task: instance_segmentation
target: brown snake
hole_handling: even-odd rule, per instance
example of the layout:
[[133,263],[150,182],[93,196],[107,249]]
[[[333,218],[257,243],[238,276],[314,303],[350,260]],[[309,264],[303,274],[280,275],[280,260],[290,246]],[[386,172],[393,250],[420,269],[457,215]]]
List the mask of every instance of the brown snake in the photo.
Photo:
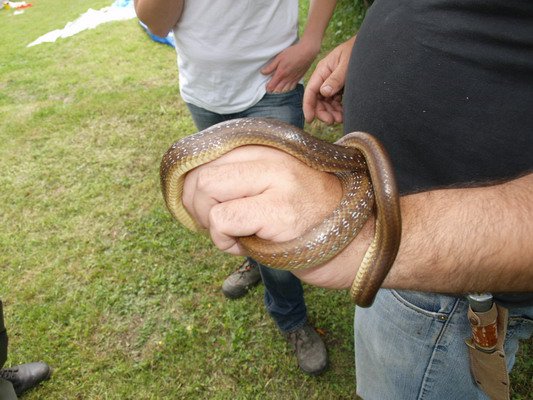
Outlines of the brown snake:
[[375,231],[373,240],[366,253],[352,285],[350,293],[356,304],[366,307],[371,305],[396,256],[401,237],[401,221],[398,194],[390,161],[380,143],[371,135],[361,132],[348,134],[334,144],[320,140],[295,127],[273,119],[255,118],[244,118],[221,123],[182,139],[172,145],[163,157],[160,168],[161,186],[166,205],[173,217],[190,229],[196,231],[201,229],[183,207],[182,198],[184,179],[187,172],[217,158],[239,146],[260,145],[272,147],[286,152],[312,168],[334,174],[341,181],[343,196],[338,206],[319,224],[311,228],[298,238],[285,242],[272,242],[253,236],[242,237],[237,240],[251,257],[265,265],[275,268],[289,270],[308,268],[325,263],[345,248],[359,232],[371,214],[375,211]]

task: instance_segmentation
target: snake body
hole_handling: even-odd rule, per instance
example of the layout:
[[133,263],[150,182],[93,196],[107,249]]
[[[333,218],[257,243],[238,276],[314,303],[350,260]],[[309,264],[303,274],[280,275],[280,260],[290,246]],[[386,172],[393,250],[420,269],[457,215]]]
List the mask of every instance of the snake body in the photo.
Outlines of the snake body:
[[202,230],[184,208],[182,202],[183,183],[187,172],[219,157],[238,147],[248,145],[260,145],[272,147],[286,152],[312,168],[334,174],[341,182],[343,195],[337,207],[319,224],[311,228],[298,238],[285,242],[271,242],[255,236],[242,237],[238,239],[251,257],[265,265],[275,268],[288,270],[303,269],[323,264],[343,250],[360,231],[371,214],[375,212],[375,231],[373,240],[366,253],[352,285],[350,293],[356,304],[366,307],[371,305],[376,294],[394,261],[400,243],[401,225],[398,193],[391,164],[381,144],[371,135],[361,132],[350,133],[334,144],[318,139],[295,127],[277,120],[262,118],[243,118],[221,123],[182,139],[172,145],[163,157],[160,168],[161,186],[166,206],[174,218],[193,231]]

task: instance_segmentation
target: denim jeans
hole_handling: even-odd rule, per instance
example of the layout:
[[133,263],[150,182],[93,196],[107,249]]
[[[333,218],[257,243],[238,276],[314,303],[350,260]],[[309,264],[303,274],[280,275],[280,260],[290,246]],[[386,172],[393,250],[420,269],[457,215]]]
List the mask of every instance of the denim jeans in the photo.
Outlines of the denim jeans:
[[304,89],[302,85],[298,85],[294,90],[281,94],[266,93],[262,99],[253,106],[243,111],[230,114],[218,114],[191,104],[187,103],[190,112],[194,122],[198,130],[202,130],[208,127],[221,122],[239,118],[250,117],[269,117],[278,119],[291,124],[299,128],[303,128],[304,122],[304,117],[302,107]]
[[[481,400],[488,400],[487,396],[478,388],[471,376],[468,351],[464,340],[472,335],[467,316],[468,304],[466,298],[424,293],[381,289],[371,308],[356,308],[354,326],[355,332],[356,385],[358,394],[366,400],[395,400],[399,399],[438,400],[454,400],[458,399]],[[509,323],[504,347],[509,371],[514,363],[519,340],[529,338],[533,332],[533,307],[509,308]]]
[[[265,289],[265,294],[264,298],[266,309],[282,332],[291,332],[303,326],[307,320],[306,307],[301,282],[291,272],[273,269],[248,259],[259,266]],[[218,123],[238,118],[251,117],[273,117],[303,129],[304,119],[302,108],[303,94],[303,85],[298,85],[296,89],[289,92],[278,94],[267,93],[258,103],[246,110],[231,114],[218,114],[196,106],[192,104],[187,104],[197,129],[201,130]]]

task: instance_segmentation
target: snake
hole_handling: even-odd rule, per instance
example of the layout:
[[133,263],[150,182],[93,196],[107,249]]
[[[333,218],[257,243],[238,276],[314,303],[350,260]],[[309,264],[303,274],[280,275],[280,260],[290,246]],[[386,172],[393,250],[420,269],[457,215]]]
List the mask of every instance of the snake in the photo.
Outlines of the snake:
[[356,305],[363,307],[371,306],[397,255],[401,237],[401,220],[399,196],[391,160],[383,146],[373,135],[365,132],[352,132],[333,143],[318,138],[299,128],[273,118],[248,117],[222,122],[178,140],[163,155],[160,166],[161,189],[166,206],[173,218],[192,231],[205,231],[191,216],[185,208],[182,201],[184,181],[188,172],[200,166],[216,159],[238,147],[249,145],[267,146],[286,152],[311,168],[333,174],[339,179],[342,189],[342,196],[338,204],[322,221],[306,230],[302,235],[294,239],[282,242],[269,241],[254,235],[236,238],[248,256],[266,266],[289,271],[315,267],[326,263],[342,251],[356,237],[370,217],[374,216],[374,235],[358,269],[350,289],[350,294]]

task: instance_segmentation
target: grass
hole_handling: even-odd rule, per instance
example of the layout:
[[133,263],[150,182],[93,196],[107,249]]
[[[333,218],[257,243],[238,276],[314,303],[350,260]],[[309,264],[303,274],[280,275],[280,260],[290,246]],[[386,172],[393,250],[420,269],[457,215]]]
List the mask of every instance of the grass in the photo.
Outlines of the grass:
[[[255,288],[243,301],[226,301],[220,291],[221,282],[239,261],[217,251],[205,239],[186,231],[171,220],[164,207],[159,189],[158,166],[163,152],[178,138],[194,132],[194,126],[178,93],[174,50],[150,41],[134,20],[106,24],[55,43],[26,48],[27,44],[45,33],[61,27],[90,8],[109,6],[110,0],[35,0],[22,16],[0,10],[0,188],[0,248],[0,297],[4,302],[10,341],[9,365],[43,359],[54,367],[54,378],[24,396],[27,400],[44,399],[297,399],[354,399],[352,306],[345,293],[305,287],[310,319],[323,330],[332,364],[323,377],[309,378],[298,371],[294,358],[262,306],[262,287]],[[349,37],[352,22],[362,20],[363,6],[342,0],[328,31],[324,50]],[[526,399],[531,383],[531,344],[518,360],[515,399]],[[314,125],[309,129],[334,138],[340,130]],[[304,16],[308,2],[301,3]]]

